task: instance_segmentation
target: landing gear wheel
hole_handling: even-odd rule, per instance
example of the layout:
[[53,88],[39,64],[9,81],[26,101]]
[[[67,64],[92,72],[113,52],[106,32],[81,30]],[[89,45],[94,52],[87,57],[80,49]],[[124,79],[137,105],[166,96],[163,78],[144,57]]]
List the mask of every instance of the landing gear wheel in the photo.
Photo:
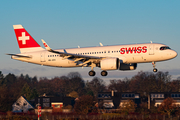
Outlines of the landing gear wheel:
[[89,70],[89,76],[95,76],[96,72],[95,74],[95,71],[91,70],[90,72]]
[[153,70],[153,72],[157,72],[158,71],[155,67]]
[[158,71],[155,67],[157,66],[156,65],[155,66],[156,62],[152,62],[153,68],[154,68],[153,71],[153,72],[157,72]]
[[107,71],[102,71],[101,74],[103,76],[107,76],[108,72],[107,74]]

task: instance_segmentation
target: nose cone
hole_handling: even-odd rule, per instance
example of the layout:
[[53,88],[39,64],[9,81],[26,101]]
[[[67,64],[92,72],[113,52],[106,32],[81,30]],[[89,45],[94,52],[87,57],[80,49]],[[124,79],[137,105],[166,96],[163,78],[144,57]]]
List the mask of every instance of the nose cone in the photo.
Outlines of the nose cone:
[[177,52],[173,50],[171,54],[172,58],[174,58],[178,55]]

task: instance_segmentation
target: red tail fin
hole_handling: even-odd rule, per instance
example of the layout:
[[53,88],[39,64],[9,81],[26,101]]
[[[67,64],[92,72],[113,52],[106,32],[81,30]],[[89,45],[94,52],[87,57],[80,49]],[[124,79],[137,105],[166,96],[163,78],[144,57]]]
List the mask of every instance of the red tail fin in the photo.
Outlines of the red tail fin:
[[42,51],[43,47],[42,49],[41,47],[32,37],[23,27],[22,25],[13,25],[17,40],[21,53],[23,52],[27,52],[36,51],[41,49]]

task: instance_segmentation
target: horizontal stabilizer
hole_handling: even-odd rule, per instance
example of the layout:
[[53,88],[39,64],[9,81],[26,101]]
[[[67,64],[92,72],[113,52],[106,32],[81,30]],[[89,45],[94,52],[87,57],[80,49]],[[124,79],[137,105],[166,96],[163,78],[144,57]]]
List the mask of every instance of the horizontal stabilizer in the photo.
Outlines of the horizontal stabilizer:
[[12,54],[5,54],[8,55],[15,56],[19,57],[30,58],[32,57],[23,55]]

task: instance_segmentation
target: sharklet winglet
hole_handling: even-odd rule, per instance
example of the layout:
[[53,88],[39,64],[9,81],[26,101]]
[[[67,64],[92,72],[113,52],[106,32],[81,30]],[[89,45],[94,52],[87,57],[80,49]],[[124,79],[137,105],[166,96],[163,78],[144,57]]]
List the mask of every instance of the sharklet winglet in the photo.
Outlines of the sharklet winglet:
[[52,51],[52,50],[46,42],[42,39],[41,40],[43,44],[46,49],[46,50],[51,51]]

